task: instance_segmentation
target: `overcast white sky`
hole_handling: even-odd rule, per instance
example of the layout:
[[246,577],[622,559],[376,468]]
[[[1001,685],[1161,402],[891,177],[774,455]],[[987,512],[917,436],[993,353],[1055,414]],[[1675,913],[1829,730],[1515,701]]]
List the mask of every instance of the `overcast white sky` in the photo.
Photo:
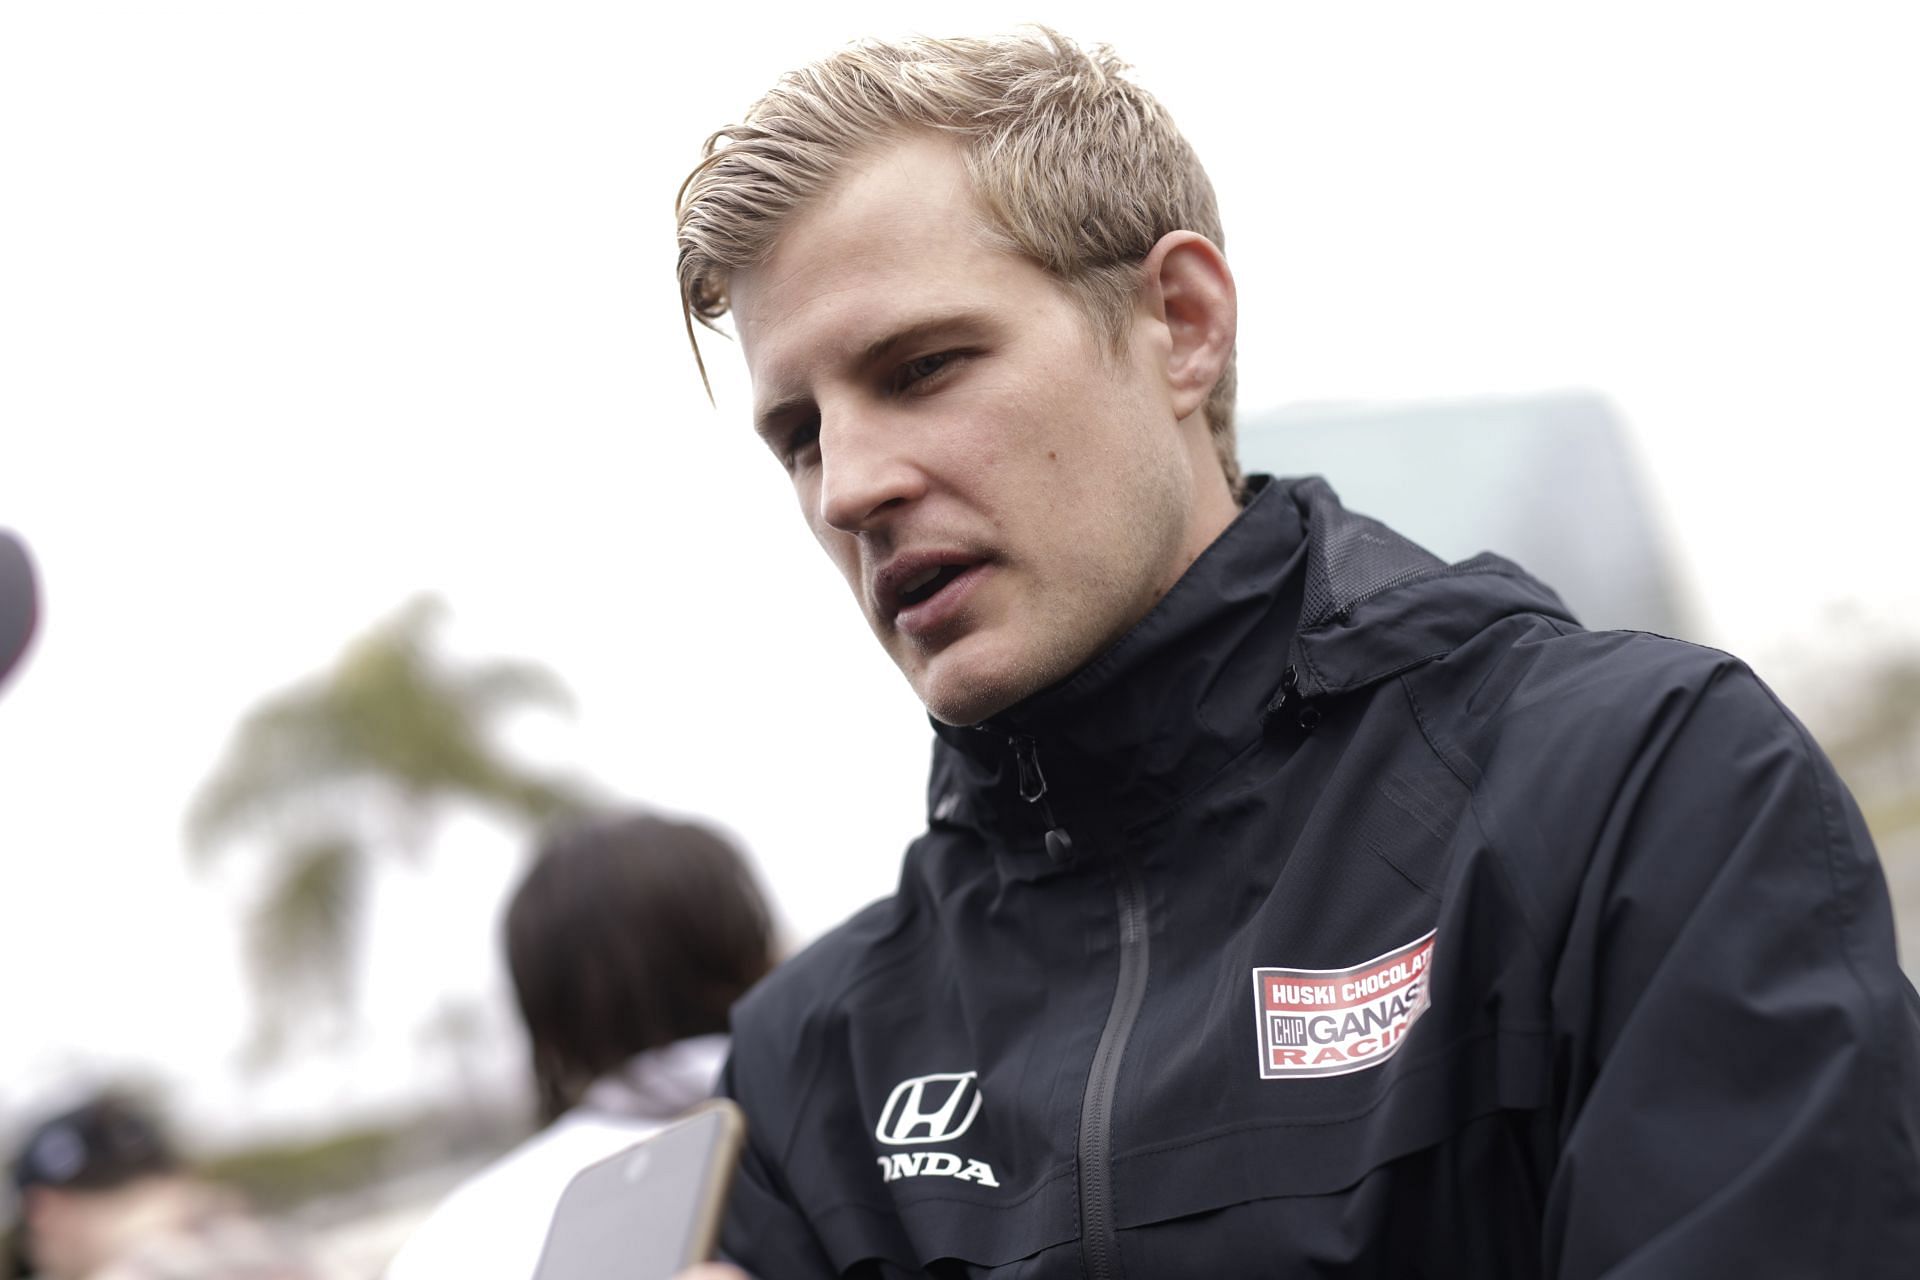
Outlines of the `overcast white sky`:
[[735,117],[778,72],[864,32],[994,30],[1035,18],[1117,46],[1175,112],[1217,180],[1241,291],[1242,408],[1326,398],[1414,398],[1588,387],[1609,395],[1634,430],[1714,642],[1761,656],[1819,639],[1825,607],[1850,598],[1896,623],[1920,618],[1908,500],[1920,417],[1920,199],[1910,178],[1920,91],[1902,7],[1661,4],[1482,6],[1269,5],[1223,25],[1224,7],[1073,4],[686,6],[681,17],[643,18],[638,4],[67,3],[0,6],[0,520],[30,541],[45,579],[46,627],[0,704],[0,1119],[81,1079],[132,1067],[182,1083],[195,1121],[234,1128],[407,1089],[431,1078],[408,1030],[442,993],[501,1005],[492,916],[516,863],[511,840],[475,822],[450,831],[429,869],[384,884],[359,1053],[244,1091],[230,1066],[244,1013],[229,895],[188,875],[178,833],[187,798],[249,703],[326,662],[345,638],[424,588],[448,599],[457,649],[546,661],[578,694],[578,718],[529,726],[522,744],[639,799],[718,817],[751,843],[798,939],[890,888],[900,847],[918,827],[926,725],[793,512],[782,475],[747,432],[745,383],[725,342],[707,344],[720,407],[709,408],[687,355],[672,284],[671,199],[704,134]]

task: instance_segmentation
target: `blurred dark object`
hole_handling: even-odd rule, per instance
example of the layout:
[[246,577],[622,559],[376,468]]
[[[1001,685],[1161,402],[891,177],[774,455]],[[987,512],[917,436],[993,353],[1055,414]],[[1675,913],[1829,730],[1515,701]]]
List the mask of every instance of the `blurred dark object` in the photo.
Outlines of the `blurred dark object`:
[[24,654],[37,627],[39,612],[35,574],[25,546],[18,536],[7,530],[0,528],[0,683],[4,683],[7,676]]
[[1382,520],[1449,562],[1490,550],[1515,561],[1555,590],[1587,628],[1644,630],[1685,638],[1693,629],[1676,587],[1673,561],[1618,416],[1600,395],[1570,391],[1535,395],[1402,403],[1307,404],[1246,418],[1238,429],[1245,470],[1326,477],[1348,508]]

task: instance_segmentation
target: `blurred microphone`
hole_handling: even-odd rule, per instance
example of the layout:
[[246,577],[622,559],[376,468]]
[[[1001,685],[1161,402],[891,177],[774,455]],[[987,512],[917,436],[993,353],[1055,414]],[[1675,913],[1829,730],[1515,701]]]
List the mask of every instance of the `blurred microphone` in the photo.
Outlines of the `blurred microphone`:
[[34,571],[24,544],[10,531],[0,528],[0,683],[4,683],[8,674],[22,657],[35,631],[39,614]]

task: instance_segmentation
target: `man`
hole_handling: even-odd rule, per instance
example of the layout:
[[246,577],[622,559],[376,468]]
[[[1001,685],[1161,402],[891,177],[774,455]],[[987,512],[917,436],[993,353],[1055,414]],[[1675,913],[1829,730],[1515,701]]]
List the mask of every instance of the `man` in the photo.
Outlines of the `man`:
[[862,45],[784,79],[739,125],[716,135],[680,198],[680,281],[690,316],[733,316],[753,381],[756,428],[791,475],[804,517],[936,723],[928,831],[908,852],[899,889],[776,973],[738,1008],[725,1088],[748,1112],[751,1138],[730,1206],[725,1251],[761,1275],[1272,1276],[1906,1275],[1920,1249],[1920,1002],[1897,970],[1887,895],[1863,824],[1823,756],[1750,672],[1727,655],[1652,636],[1585,633],[1552,593],[1494,555],[1450,566],[1339,504],[1324,482],[1241,479],[1232,452],[1234,289],[1207,177],[1161,108],[1111,59],[1044,32],[1010,40]]

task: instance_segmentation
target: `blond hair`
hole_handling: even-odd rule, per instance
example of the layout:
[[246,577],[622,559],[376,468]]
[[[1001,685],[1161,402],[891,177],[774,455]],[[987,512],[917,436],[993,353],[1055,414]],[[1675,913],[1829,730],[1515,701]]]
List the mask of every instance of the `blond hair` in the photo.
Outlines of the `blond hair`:
[[[690,342],[696,315],[706,325],[729,311],[729,274],[766,260],[790,215],[829,187],[850,161],[914,130],[934,130],[957,138],[990,232],[1058,278],[1117,352],[1123,347],[1143,261],[1161,237],[1174,230],[1192,230],[1225,248],[1211,181],[1160,103],[1129,79],[1125,65],[1105,45],[1084,49],[1046,27],[1026,33],[994,39],[928,39],[859,43],[785,76],[737,124],[713,133],[678,197],[679,282]],[[1232,490],[1241,488],[1233,424],[1235,374],[1231,357],[1204,406],[1217,454]]]

